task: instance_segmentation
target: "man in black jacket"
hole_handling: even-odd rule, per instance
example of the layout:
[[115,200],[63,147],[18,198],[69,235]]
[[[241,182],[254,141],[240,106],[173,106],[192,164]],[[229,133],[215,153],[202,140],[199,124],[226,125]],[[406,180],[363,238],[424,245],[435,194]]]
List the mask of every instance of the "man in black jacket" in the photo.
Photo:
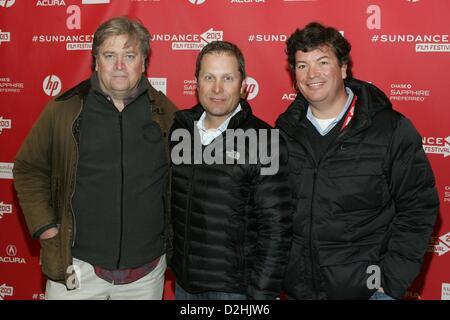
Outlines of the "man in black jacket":
[[291,240],[290,231],[291,214],[287,164],[285,145],[279,145],[278,132],[253,115],[249,104],[240,97],[245,87],[245,69],[243,56],[239,48],[229,42],[217,41],[206,45],[197,58],[196,70],[199,104],[191,109],[176,112],[171,134],[172,186],[172,216],[174,239],[171,266],[176,278],[175,299],[191,300],[226,299],[275,299],[280,293],[282,278]]
[[421,138],[409,120],[394,110],[388,98],[374,85],[351,78],[350,67],[350,44],[336,29],[311,22],[302,30],[297,29],[287,41],[287,56],[299,93],[296,99],[276,123],[288,145],[290,174],[295,210],[293,221],[293,242],[284,283],[284,287],[289,297],[295,299],[400,299],[419,272],[439,207],[433,174],[422,147]]

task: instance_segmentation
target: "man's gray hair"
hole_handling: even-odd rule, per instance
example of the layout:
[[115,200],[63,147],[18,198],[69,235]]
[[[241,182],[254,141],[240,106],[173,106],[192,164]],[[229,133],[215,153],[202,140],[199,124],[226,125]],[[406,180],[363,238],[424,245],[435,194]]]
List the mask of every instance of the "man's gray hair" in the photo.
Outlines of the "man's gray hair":
[[139,46],[141,52],[144,58],[145,64],[145,70],[147,70],[150,52],[150,34],[146,27],[138,20],[123,16],[115,17],[101,24],[95,32],[94,35],[92,50],[92,70],[95,70],[96,61],[100,47],[109,37],[114,36],[126,35],[128,38],[126,45],[136,42]]

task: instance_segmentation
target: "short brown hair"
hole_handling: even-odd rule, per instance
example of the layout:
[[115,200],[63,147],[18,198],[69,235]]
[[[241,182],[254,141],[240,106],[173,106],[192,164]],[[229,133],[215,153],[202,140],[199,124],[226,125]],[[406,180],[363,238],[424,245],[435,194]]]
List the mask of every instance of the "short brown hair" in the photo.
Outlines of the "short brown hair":
[[352,63],[350,55],[351,45],[342,35],[338,30],[332,27],[326,27],[317,22],[311,22],[302,29],[296,29],[294,33],[292,33],[286,42],[286,51],[290,68],[293,74],[295,71],[295,55],[297,51],[308,52],[319,48],[323,46],[328,46],[335,53],[340,65],[347,64],[347,73],[348,77],[352,77],[351,67]]
[[213,41],[205,46],[197,56],[196,65],[195,76],[198,80],[202,59],[205,54],[220,53],[226,53],[236,57],[238,64],[238,69],[241,75],[243,80],[246,78],[245,61],[242,53],[240,49],[234,44],[230,42],[226,41]]

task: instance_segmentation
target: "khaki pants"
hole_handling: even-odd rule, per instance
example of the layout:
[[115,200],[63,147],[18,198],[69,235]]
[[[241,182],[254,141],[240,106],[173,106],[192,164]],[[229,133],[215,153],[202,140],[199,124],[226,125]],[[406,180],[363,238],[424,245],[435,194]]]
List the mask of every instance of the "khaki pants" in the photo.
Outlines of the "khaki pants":
[[73,259],[73,263],[79,277],[79,288],[72,290],[67,290],[66,286],[60,283],[49,280],[47,280],[45,298],[47,300],[161,300],[163,295],[164,281],[164,275],[166,268],[166,259],[164,254],[155,269],[144,277],[129,284],[112,284],[100,278],[95,274],[94,269],[90,264],[75,258]]

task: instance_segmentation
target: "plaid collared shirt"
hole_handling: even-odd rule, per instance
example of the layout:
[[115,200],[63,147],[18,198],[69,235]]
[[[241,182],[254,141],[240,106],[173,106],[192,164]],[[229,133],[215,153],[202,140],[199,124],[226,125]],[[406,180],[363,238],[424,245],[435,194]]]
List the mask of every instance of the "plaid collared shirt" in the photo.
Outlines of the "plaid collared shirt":
[[113,284],[127,284],[133,282],[142,278],[151,272],[155,269],[159,262],[161,257],[157,257],[157,258],[150,262],[140,267],[131,269],[109,270],[104,269],[98,266],[94,266],[94,270],[97,276],[104,280]]

